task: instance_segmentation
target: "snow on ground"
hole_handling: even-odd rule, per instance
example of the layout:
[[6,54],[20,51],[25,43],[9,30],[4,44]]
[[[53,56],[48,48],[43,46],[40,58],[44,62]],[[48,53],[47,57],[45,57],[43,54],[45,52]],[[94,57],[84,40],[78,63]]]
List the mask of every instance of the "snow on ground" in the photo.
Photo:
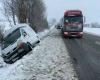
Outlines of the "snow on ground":
[[49,32],[53,30],[52,29],[56,26],[52,26],[50,29],[46,29],[42,32],[39,32],[38,35],[39,38],[42,39],[47,36],[48,36]]
[[38,36],[41,40],[44,36],[45,38],[49,32],[49,30],[47,29],[42,32],[40,32],[39,31]]
[[59,32],[55,29],[52,28],[49,34],[49,36],[42,40],[38,46],[34,48],[32,52],[29,53],[21,59],[16,62],[15,63],[10,65],[6,64],[2,67],[0,69],[0,80],[78,80],[76,76],[75,70],[74,69],[71,63],[71,61],[67,51],[64,43],[61,37]]
[[100,36],[100,28],[90,28],[86,27],[85,29],[84,27],[84,32],[90,34]]

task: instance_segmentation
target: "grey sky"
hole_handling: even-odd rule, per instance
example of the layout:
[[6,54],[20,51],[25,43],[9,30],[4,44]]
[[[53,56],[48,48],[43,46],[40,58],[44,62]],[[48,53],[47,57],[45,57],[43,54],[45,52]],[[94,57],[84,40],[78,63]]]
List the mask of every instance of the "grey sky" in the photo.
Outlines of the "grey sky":
[[68,9],[81,9],[83,12],[84,16],[86,16],[87,23],[88,22],[99,22],[100,24],[100,10],[99,6],[100,2],[99,0],[44,0],[45,4],[46,4],[47,10],[48,19],[57,18],[55,19],[60,19],[63,15],[64,11]]

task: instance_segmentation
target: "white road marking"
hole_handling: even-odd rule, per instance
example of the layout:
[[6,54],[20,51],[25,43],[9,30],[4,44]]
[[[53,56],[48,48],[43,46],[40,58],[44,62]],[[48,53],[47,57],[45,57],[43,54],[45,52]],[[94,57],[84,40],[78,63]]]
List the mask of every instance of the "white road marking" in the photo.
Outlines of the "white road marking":
[[94,43],[100,46],[100,42],[98,41],[97,41]]

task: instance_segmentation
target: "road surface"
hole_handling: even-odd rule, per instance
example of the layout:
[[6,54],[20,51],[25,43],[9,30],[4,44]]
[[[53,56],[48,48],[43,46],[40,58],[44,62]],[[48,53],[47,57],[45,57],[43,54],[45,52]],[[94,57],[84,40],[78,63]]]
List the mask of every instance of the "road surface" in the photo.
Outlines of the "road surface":
[[95,36],[87,34],[84,34],[84,38],[82,39],[70,38],[72,39],[63,39],[67,48],[68,48],[68,50],[73,62],[74,62],[74,65],[79,77],[79,80],[100,80],[100,37]]

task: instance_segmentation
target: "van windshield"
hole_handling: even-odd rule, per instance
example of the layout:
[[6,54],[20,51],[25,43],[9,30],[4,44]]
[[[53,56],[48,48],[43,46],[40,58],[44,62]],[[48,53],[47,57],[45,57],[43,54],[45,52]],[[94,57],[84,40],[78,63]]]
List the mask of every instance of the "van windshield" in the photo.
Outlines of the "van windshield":
[[3,49],[9,46],[10,45],[11,45],[15,42],[16,42],[17,39],[21,36],[20,31],[20,29],[18,29],[14,31],[4,38],[3,45],[2,44],[2,49]]

